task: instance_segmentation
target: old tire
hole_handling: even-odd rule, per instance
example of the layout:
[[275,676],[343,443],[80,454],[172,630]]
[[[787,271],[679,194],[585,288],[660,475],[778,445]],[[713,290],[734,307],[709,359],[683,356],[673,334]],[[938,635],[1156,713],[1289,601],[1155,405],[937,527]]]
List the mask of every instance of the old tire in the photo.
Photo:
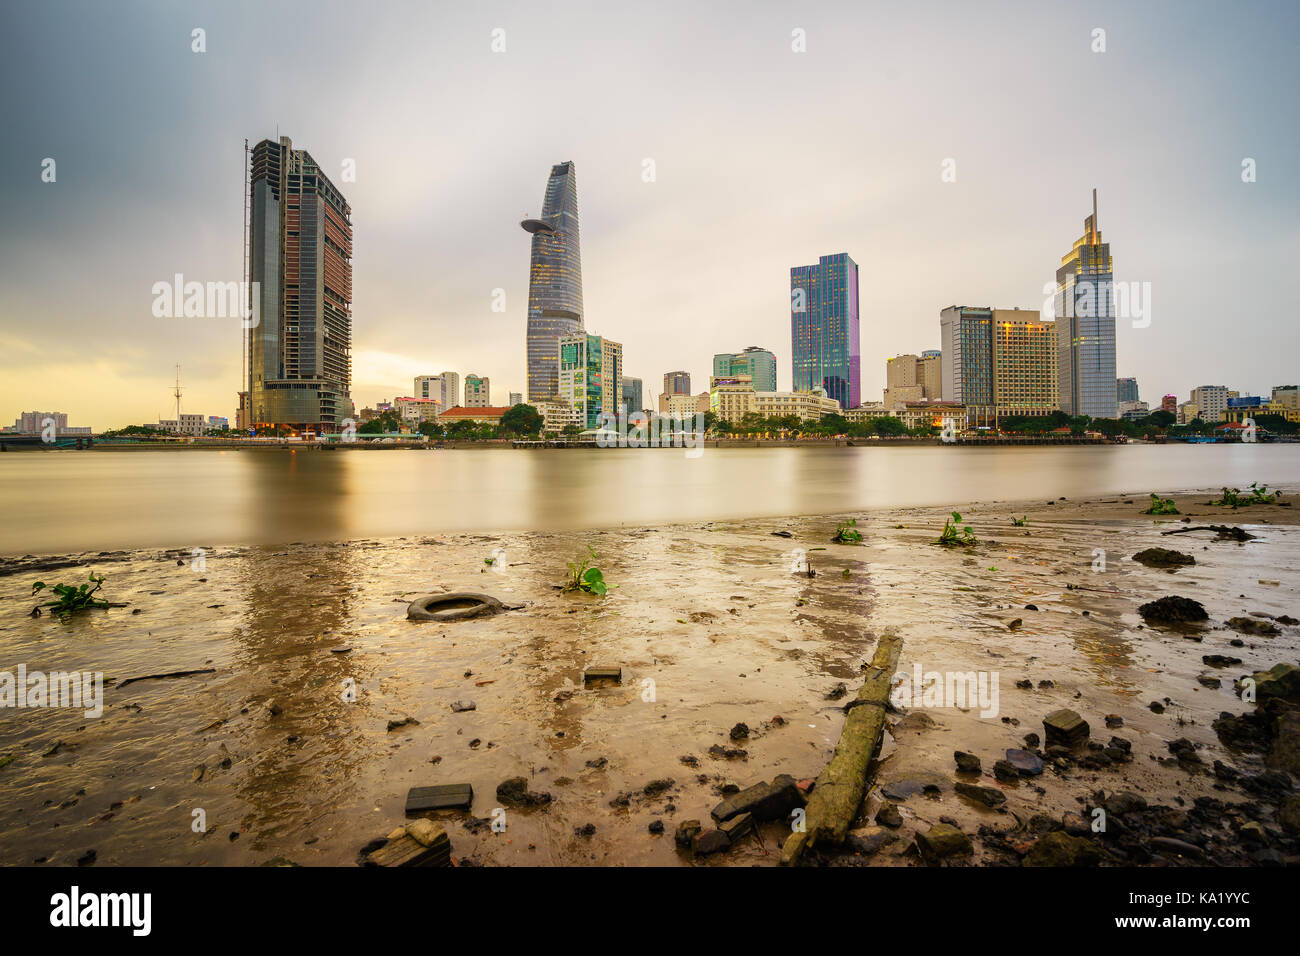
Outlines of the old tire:
[[447,622],[463,620],[500,613],[508,608],[500,601],[487,594],[468,592],[453,592],[422,595],[408,605],[407,616],[409,620]]

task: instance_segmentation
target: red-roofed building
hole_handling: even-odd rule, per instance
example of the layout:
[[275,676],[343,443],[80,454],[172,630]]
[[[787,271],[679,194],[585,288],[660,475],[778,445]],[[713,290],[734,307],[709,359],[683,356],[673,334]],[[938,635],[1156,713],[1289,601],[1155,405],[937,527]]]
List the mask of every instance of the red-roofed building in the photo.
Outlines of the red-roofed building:
[[469,407],[457,406],[441,412],[438,418],[440,423],[449,426],[458,421],[467,421],[483,424],[499,425],[504,414],[509,411],[508,407],[485,406],[481,407]]

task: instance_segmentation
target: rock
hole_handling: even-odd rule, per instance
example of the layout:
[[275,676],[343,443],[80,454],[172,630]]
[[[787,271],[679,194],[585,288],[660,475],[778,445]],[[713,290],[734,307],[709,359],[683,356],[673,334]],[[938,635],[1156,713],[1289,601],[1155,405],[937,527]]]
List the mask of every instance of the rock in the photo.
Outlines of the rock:
[[1148,548],[1133,555],[1133,560],[1148,566],[1171,568],[1196,564],[1194,556],[1174,550],[1156,547],[1158,548]]
[[847,686],[841,681],[826,695],[825,699],[829,701],[834,701],[843,698],[848,692]]
[[1121,817],[1127,814],[1145,810],[1148,802],[1142,796],[1132,792],[1126,791],[1111,796],[1104,802],[1103,806],[1107,814]]
[[930,828],[927,832],[916,834],[916,844],[922,855],[927,861],[934,862],[956,855],[965,855],[973,853],[973,847],[969,837],[959,829],[949,824],[939,823]]
[[1212,674],[1202,674],[1197,677],[1197,682],[1203,686],[1212,689],[1217,689],[1221,687],[1222,683],[1220,678]]
[[691,846],[694,853],[698,855],[707,855],[727,849],[730,845],[730,841],[726,834],[717,829],[707,829],[699,832],[692,839]]
[[598,681],[611,681],[617,683],[621,683],[621,667],[589,667],[584,670],[583,675],[584,684],[589,682]]
[[995,788],[976,785],[963,782],[956,782],[953,789],[959,794],[990,808],[996,808],[1006,802],[1006,797],[1003,792]]
[[1148,706],[1153,713],[1159,714],[1164,713],[1165,709],[1164,705],[1157,701],[1152,701]]
[[474,701],[470,700],[456,700],[450,705],[452,711],[458,713],[476,710],[476,705]]
[[1300,795],[1292,795],[1283,799],[1278,810],[1278,820],[1284,831],[1293,836],[1300,836]]
[[710,747],[708,752],[710,756],[722,759],[742,759],[747,757],[747,751],[743,749],[725,747],[715,744]]
[[399,728],[410,725],[419,725],[419,721],[408,715],[400,719],[390,719],[387,724],[388,733]]
[[903,822],[901,812],[895,804],[886,802],[876,813],[875,820],[877,824],[894,829],[901,827]]
[[1264,846],[1268,841],[1264,828],[1258,821],[1250,821],[1242,824],[1237,831],[1239,837],[1248,842]]
[[509,778],[498,785],[496,791],[497,799],[506,805],[521,806],[537,806],[549,804],[553,798],[549,792],[535,792],[527,790],[527,779],[521,776]]
[[1079,715],[1070,709],[1060,709],[1043,718],[1046,744],[1073,747],[1087,741],[1091,735],[1088,723]]
[[1052,832],[1040,838],[1027,853],[1023,861],[1025,866],[1040,867],[1076,867],[1096,865],[1103,857],[1101,849],[1090,840],[1061,830]]
[[1168,742],[1167,746],[1170,752],[1181,762],[1200,763],[1200,758],[1196,751],[1196,747],[1191,741],[1186,738],[1180,738],[1176,740]]
[[1124,726],[1124,721],[1121,716],[1114,714],[1109,714],[1104,717],[1106,727],[1109,729],[1116,729]]
[[959,772],[970,773],[979,773],[981,770],[981,762],[978,756],[962,751],[954,751],[954,757]]
[[755,824],[754,817],[749,813],[740,813],[720,823],[718,829],[727,836],[729,842],[734,842],[747,833],[753,831]]
[[850,851],[867,855],[874,854],[884,847],[895,842],[898,838],[895,832],[882,826],[870,826],[849,831],[846,837],[845,844]]
[[422,846],[427,847],[432,846],[440,840],[446,840],[447,836],[444,827],[440,824],[426,818],[420,818],[406,825],[404,829],[406,833]]
[[919,771],[912,774],[884,783],[881,787],[881,793],[890,800],[901,801],[919,792],[935,793],[941,792],[947,783],[947,778],[939,774],[927,771]]
[[1040,747],[1041,739],[1037,733],[1030,732],[1024,736],[1023,741],[1027,749],[1034,749]]
[[1300,775],[1300,712],[1290,711],[1283,714],[1277,719],[1274,742],[1266,760],[1267,765],[1272,768],[1285,771],[1294,775]]
[[1022,618],[1015,618],[1007,624],[1008,630],[1018,630],[1022,626],[1023,622]]
[[1005,751],[1006,761],[1013,766],[1022,776],[1035,776],[1041,774],[1043,769],[1043,763],[1041,758],[1026,750],[1012,748]]
[[1229,656],[1214,654],[1216,655],[1202,655],[1202,662],[1207,665],[1217,667],[1222,667],[1241,664],[1241,659]]
[[1065,832],[1073,836],[1086,836],[1091,832],[1090,823],[1080,814],[1072,811],[1068,811],[1063,814],[1062,823]]
[[716,806],[711,812],[713,819],[719,823],[746,812],[759,822],[786,818],[792,810],[804,806],[805,800],[794,778],[783,773],[774,778],[772,782],[755,784],[728,797]]
[[680,822],[676,828],[674,840],[679,846],[686,847],[691,846],[693,839],[702,829],[702,823],[697,819],[691,819]]
[[676,782],[671,778],[662,778],[650,782],[643,788],[643,792],[646,797],[655,797],[665,792],[673,787]]
[[457,784],[409,788],[404,811],[409,815],[444,809],[469,809],[473,799],[473,790],[471,784]]
[[593,823],[589,822],[580,827],[575,827],[573,832],[577,836],[588,838],[594,836],[597,828]]
[[1226,620],[1227,626],[1241,633],[1262,636],[1276,636],[1281,633],[1280,629],[1268,621],[1263,621],[1248,617],[1237,616]]
[[1139,606],[1139,614],[1147,621],[1153,623],[1168,623],[1177,624],[1198,622],[1208,620],[1208,614],[1200,603],[1194,600],[1178,596],[1167,596]]
[[658,835],[664,833],[665,829],[664,821],[660,820],[653,820],[648,827],[648,831],[652,834]]
[[1113,735],[1108,744],[1108,749],[1115,749],[1127,753],[1131,753],[1131,742],[1123,738]]
[[1269,670],[1255,673],[1251,676],[1255,683],[1257,700],[1260,706],[1274,700],[1282,700],[1300,704],[1300,667],[1285,663],[1279,663]]
[[1021,776],[1016,766],[1004,759],[996,761],[993,767],[993,772],[996,779],[1003,782],[1017,782]]
[[1037,611],[1040,609],[1034,604],[1030,603],[1025,605],[1024,608],[1026,610]]
[[730,731],[729,735],[731,740],[740,740],[747,739],[750,733],[750,729],[744,722],[737,722]]

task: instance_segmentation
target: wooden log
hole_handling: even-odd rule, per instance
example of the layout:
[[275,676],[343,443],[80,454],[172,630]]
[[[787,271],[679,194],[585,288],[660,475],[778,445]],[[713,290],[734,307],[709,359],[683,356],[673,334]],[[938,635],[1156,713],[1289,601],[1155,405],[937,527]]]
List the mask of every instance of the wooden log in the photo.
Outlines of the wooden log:
[[892,678],[901,653],[902,640],[894,635],[881,636],[864,682],[854,700],[848,704],[848,714],[833,756],[817,780],[805,810],[805,832],[795,832],[786,840],[781,862],[788,865],[796,864],[803,851],[820,843],[842,844],[861,804],[867,785],[867,771],[881,740]]

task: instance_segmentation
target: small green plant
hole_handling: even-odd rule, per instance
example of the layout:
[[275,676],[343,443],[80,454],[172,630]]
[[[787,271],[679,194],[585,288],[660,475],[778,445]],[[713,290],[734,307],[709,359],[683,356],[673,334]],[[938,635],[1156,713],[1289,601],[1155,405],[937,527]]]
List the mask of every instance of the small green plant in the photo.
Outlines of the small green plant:
[[1161,515],[1175,515],[1180,513],[1172,499],[1161,498],[1155,493],[1150,493],[1151,503],[1148,509],[1144,510],[1142,514]]
[[1027,522],[1027,515],[1020,518],[1016,518],[1012,515],[1012,522],[1014,526],[1020,527],[1024,527]]
[[592,563],[596,557],[594,549],[589,546],[587,556],[581,563],[573,562],[568,562],[568,577],[562,589],[564,591],[581,591],[599,596],[603,596],[611,588],[617,586],[607,584],[604,580],[602,571]]
[[862,535],[856,528],[856,519],[849,519],[847,523],[842,523],[837,526],[837,530],[832,540],[833,543],[842,544],[860,544],[863,540]]
[[109,602],[93,596],[101,587],[104,580],[103,576],[96,577],[91,571],[88,582],[80,585],[56,584],[51,587],[43,582],[37,582],[32,585],[32,596],[36,595],[48,587],[54,594],[58,595],[58,599],[37,606],[37,611],[41,607],[50,608],[52,614],[65,617],[75,612],[92,608],[107,608],[111,606]]
[[1219,500],[1206,502],[1213,506],[1226,506],[1235,509],[1241,506],[1256,504],[1273,504],[1282,496],[1280,491],[1268,492],[1266,485],[1260,487],[1257,482],[1252,483],[1244,495],[1240,489],[1231,489],[1224,487],[1222,496]]
[[977,539],[969,525],[962,525],[963,519],[960,513],[953,511],[950,518],[945,520],[944,526],[936,543],[945,546],[972,546],[977,543]]

